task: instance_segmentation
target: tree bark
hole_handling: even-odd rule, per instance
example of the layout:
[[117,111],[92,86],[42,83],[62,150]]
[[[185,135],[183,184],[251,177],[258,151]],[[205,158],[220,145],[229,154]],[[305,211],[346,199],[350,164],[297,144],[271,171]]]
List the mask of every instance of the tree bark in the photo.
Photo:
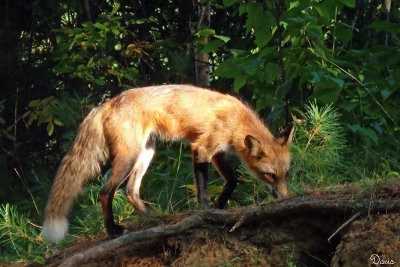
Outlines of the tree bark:
[[[199,52],[195,55],[195,69],[196,79],[197,85],[204,87],[210,87],[209,61],[209,55],[201,51],[197,51]],[[197,30],[199,31],[204,28],[204,26],[208,28],[210,25],[210,3],[203,0],[199,0],[198,5],[198,21]],[[208,43],[208,37],[204,37],[202,41],[205,43]]]
[[[386,21],[390,22],[390,14],[391,4],[391,0],[384,0],[385,17]],[[388,31],[385,31],[385,46],[389,46],[388,45],[389,34]]]
[[91,14],[89,0],[83,0],[83,8],[86,16],[86,20],[89,21],[93,20],[91,18]]

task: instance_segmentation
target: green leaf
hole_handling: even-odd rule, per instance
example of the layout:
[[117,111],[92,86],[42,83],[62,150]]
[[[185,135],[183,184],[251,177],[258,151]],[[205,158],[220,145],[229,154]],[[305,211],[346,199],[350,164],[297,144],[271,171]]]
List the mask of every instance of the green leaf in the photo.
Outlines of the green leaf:
[[242,0],[223,0],[223,4],[225,7],[229,7],[235,4],[236,3],[240,2]]
[[260,110],[266,107],[272,107],[272,106],[276,107],[280,107],[284,105],[285,103],[284,101],[268,94],[265,94],[261,96],[263,97],[258,98],[256,104],[256,110]]
[[211,196],[215,196],[219,195],[222,191],[223,190],[223,186],[219,185],[209,185],[208,190],[208,194]]
[[36,112],[32,112],[31,114],[30,112],[29,118],[27,124],[28,126],[32,125],[33,121],[35,121],[37,119],[38,115],[37,116]]
[[258,47],[262,47],[266,45],[272,38],[272,32],[271,28],[276,26],[276,22],[275,18],[270,11],[265,11],[260,14],[263,19],[258,18],[258,22],[255,25],[254,30],[254,34],[256,38],[255,42]]
[[64,124],[59,120],[55,118],[54,119],[53,121],[55,125],[59,126],[63,126]]
[[347,102],[343,102],[338,106],[340,107],[348,112],[352,111],[355,108],[359,106],[359,102],[351,102],[345,101]]
[[263,48],[258,54],[258,58],[265,58],[275,53],[276,53],[276,49],[272,47],[267,46]]
[[114,49],[117,51],[121,50],[121,43],[117,43],[116,45],[115,43]]
[[53,133],[54,131],[54,126],[53,122],[49,122],[47,126],[47,132],[50,137]]
[[239,90],[246,84],[246,76],[244,75],[240,75],[236,77],[235,76],[234,83],[234,90],[236,93],[240,91]]
[[218,48],[222,46],[224,43],[223,41],[219,40],[213,40],[208,43],[204,45],[202,50],[204,53],[208,53],[213,52]]
[[262,25],[255,28],[255,34],[256,40],[255,38],[255,43],[259,48],[263,47],[271,40],[273,36],[271,31],[270,30],[266,25]]
[[139,72],[136,68],[132,67],[130,68],[128,68],[127,72],[124,74],[124,78],[127,78],[128,80],[132,80],[137,77],[139,76]]
[[114,4],[114,6],[110,14],[110,15],[114,15],[119,9],[120,7],[120,3],[119,3],[115,1]]
[[383,99],[385,100],[389,98],[389,97],[393,92],[389,90],[381,90],[380,93]]
[[336,37],[344,44],[346,44],[351,40],[353,35],[352,30],[353,30],[351,26],[347,24],[341,22],[337,22],[336,24],[336,28],[335,33]]
[[258,25],[262,24],[263,23],[261,19],[263,14],[263,8],[261,4],[260,3],[252,2],[246,5],[247,8],[244,11],[243,13],[247,13],[248,14],[245,26],[246,28],[246,33],[248,33],[254,28]]
[[98,29],[103,30],[107,30],[107,27],[106,27],[102,24],[98,22],[96,22],[93,26]]
[[309,25],[308,25],[306,30],[307,34],[315,39],[320,40],[324,39],[323,38],[323,35],[321,26],[319,25],[311,24]]
[[356,1],[354,0],[339,0],[339,2],[340,2],[347,6],[347,7],[354,8],[356,5]]
[[54,100],[54,96],[48,96],[50,97],[43,98],[41,101],[43,105],[46,105],[52,103]]
[[335,17],[336,7],[337,5],[336,0],[326,0],[314,6],[320,16],[327,22],[334,18]]
[[289,4],[289,6],[288,11],[292,9],[292,8],[296,8],[296,7],[300,6],[300,2],[298,1],[291,1]]
[[215,34],[212,36],[220,40],[221,40],[225,43],[226,43],[231,40],[231,38],[227,36],[217,35]]
[[96,79],[95,78],[94,83],[97,85],[103,86],[106,82],[104,79],[104,77],[100,77]]
[[[93,23],[88,21],[84,21],[86,22],[82,22],[83,29],[84,28],[89,28],[93,27]],[[84,29],[87,30],[89,29]]]
[[282,98],[286,96],[290,91],[292,88],[292,81],[290,80],[286,80],[283,84],[278,87],[276,91],[276,96],[281,99]]
[[216,34],[215,33],[215,30],[211,29],[204,29],[200,31],[195,34],[195,36],[200,37],[206,37],[212,35]]
[[398,23],[394,23],[387,21],[374,21],[373,23],[368,26],[368,28],[371,28],[378,32],[383,31],[387,31],[391,33],[392,34],[396,34],[400,32],[400,27]]
[[377,145],[379,140],[377,134],[372,129],[361,127],[360,125],[356,124],[352,125],[346,125],[353,131],[351,132],[362,134],[360,135],[366,137],[371,140]]
[[39,263],[40,264],[44,265],[46,261],[44,257],[40,256],[35,256],[34,259],[34,261]]
[[234,58],[241,56],[247,53],[247,51],[246,50],[236,49],[231,49],[230,52]]
[[239,12],[239,16],[242,16],[243,14],[248,12],[248,8],[249,4],[245,3],[247,4],[242,4],[240,5],[238,10]]
[[256,38],[255,42],[258,47],[262,47],[266,45],[272,38],[272,33],[271,28],[276,26],[276,21],[274,17],[270,11],[265,11],[260,3],[251,2],[241,9],[239,13],[246,13],[248,14],[245,26],[246,28],[246,34],[250,33],[253,28],[254,30],[254,34]]
[[40,100],[38,99],[34,100],[33,100],[29,102],[28,106],[31,107],[36,107],[40,105]]
[[228,78],[234,78],[242,72],[237,67],[237,60],[229,59],[225,61],[224,61],[219,64],[217,68],[214,72],[214,76]]
[[239,67],[243,70],[249,75],[254,75],[257,70],[264,62],[264,60],[262,59],[249,59],[244,61],[237,67]]
[[265,72],[267,76],[267,82],[271,82],[278,78],[280,75],[281,74],[281,70],[278,65],[272,62],[268,62],[266,65],[265,70]]
[[344,84],[344,81],[338,78],[333,77],[328,75],[325,71],[318,71],[312,72],[313,78],[312,82],[314,85],[314,92],[313,96],[321,101],[325,104],[330,104],[336,102]]
[[181,188],[186,188],[190,190],[194,191],[195,189],[194,185],[190,184],[185,185],[181,186]]

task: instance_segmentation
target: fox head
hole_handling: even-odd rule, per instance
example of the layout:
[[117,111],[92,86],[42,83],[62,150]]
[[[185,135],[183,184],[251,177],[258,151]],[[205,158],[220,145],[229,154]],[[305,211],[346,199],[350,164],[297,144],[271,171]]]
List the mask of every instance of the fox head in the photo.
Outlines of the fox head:
[[281,198],[288,195],[287,180],[289,173],[291,158],[289,148],[292,138],[293,130],[293,126],[291,125],[286,128],[271,142],[265,143],[267,142],[262,143],[254,137],[250,135],[246,136],[244,141],[246,152],[246,162],[249,168],[254,173],[255,177],[266,185],[268,190],[274,198]]

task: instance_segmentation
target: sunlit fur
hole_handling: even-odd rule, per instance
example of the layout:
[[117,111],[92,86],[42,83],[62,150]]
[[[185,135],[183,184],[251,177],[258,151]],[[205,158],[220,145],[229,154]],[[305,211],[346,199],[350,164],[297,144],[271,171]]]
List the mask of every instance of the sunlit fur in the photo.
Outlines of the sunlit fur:
[[[166,85],[133,89],[123,92],[92,111],[81,124],[74,142],[67,154],[63,159],[57,172],[45,211],[43,234],[47,240],[55,242],[63,238],[68,227],[67,216],[72,207],[74,200],[86,182],[98,176],[107,160],[111,159],[113,164],[113,176],[129,176],[127,192],[129,201],[142,212],[145,208],[138,195],[141,179],[154,153],[154,146],[151,140],[156,137],[165,140],[188,140],[191,144],[191,150],[196,152],[198,162],[210,162],[216,153],[230,151],[237,154],[247,165],[257,178],[270,185],[282,196],[287,195],[286,176],[290,163],[289,146],[291,134],[287,134],[276,140],[251,108],[232,96],[188,85]],[[250,146],[244,143],[246,136],[251,136],[256,142]],[[264,172],[277,174],[275,180],[266,179]],[[255,148],[258,154],[254,154]]]

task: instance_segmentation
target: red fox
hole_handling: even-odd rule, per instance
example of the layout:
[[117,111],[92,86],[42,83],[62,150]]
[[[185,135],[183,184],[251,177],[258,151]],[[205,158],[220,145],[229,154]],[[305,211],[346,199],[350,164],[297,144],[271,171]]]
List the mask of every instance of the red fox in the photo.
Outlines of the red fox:
[[288,148],[291,142],[293,129],[290,125],[275,139],[254,111],[235,97],[210,90],[188,85],[166,85],[147,87],[128,90],[113,98],[91,111],[80,125],[77,135],[70,149],[62,161],[56,175],[45,210],[45,218],[43,226],[43,235],[49,242],[57,242],[63,239],[68,229],[67,216],[72,207],[74,200],[86,182],[100,174],[102,165],[110,158],[112,162],[112,174],[100,194],[104,223],[108,234],[112,236],[123,232],[124,227],[115,223],[112,208],[113,195],[122,183],[127,179],[126,194],[129,201],[140,213],[146,213],[146,208],[139,194],[141,182],[155,151],[155,139],[170,140],[187,140],[191,145],[194,179],[197,200],[200,205],[208,206],[207,188],[208,166],[211,162],[225,181],[223,190],[214,203],[214,207],[223,208],[236,186],[237,178],[226,158],[226,152],[234,152],[243,161],[259,180],[266,184],[268,189],[275,198],[288,195],[286,183],[290,162],[290,153]]

